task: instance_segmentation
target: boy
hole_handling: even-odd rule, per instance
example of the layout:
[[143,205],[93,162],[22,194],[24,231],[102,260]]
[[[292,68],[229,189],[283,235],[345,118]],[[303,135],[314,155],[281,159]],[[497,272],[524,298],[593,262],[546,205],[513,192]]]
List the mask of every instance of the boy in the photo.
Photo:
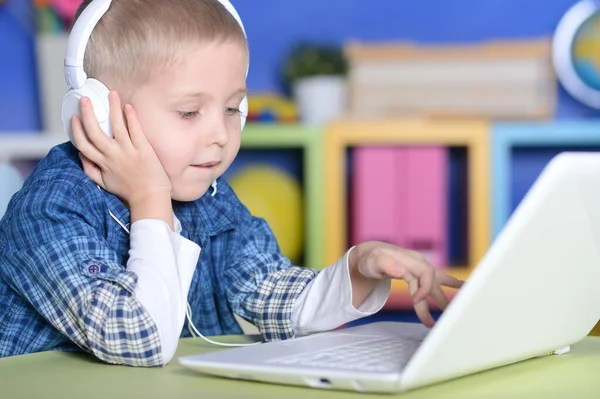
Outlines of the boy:
[[[448,302],[440,286],[460,287],[460,282],[433,268],[419,254],[376,241],[360,244],[322,271],[293,266],[281,255],[272,232],[263,220],[252,216],[221,177],[240,149],[241,120],[239,106],[246,94],[245,81],[249,58],[246,37],[238,21],[224,6],[226,0],[115,0],[95,27],[85,53],[85,71],[112,90],[109,96],[111,139],[100,129],[89,99],[81,100],[81,117],[71,119],[74,142],[56,146],[36,168],[20,192],[13,197],[0,228],[0,357],[53,349],[74,350],[79,347],[105,362],[138,366],[164,365],[173,358],[179,337],[190,335],[194,325],[205,335],[241,334],[234,312],[258,327],[265,340],[278,340],[331,329],[379,310],[388,298],[391,277],[407,280],[419,316],[426,325],[434,324],[425,300],[430,295],[442,309]],[[187,306],[188,327],[184,327]],[[86,0],[77,14],[90,3]]]

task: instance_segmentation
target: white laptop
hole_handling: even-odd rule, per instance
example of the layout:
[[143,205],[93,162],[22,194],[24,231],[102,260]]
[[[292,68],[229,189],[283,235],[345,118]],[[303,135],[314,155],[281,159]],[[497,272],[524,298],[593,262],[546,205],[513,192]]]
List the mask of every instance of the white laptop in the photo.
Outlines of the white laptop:
[[600,153],[565,152],[556,156],[547,166],[526,195],[488,251],[432,329],[416,323],[381,322],[277,342],[272,342],[180,358],[181,364],[203,373],[232,378],[319,388],[373,392],[401,392],[536,357],[568,352],[570,346],[583,339],[600,319]]

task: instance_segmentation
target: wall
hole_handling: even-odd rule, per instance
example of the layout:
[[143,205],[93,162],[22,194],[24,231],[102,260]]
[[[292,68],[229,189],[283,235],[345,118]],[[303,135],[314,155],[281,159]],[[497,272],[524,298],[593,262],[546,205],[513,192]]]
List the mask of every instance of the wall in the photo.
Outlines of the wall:
[[39,110],[37,103],[37,90],[34,43],[32,36],[35,27],[33,15],[29,1],[23,0],[5,0],[5,4],[0,4],[0,130],[39,130],[41,125]]
[[[297,39],[326,40],[337,43],[354,38],[361,40],[408,40],[425,43],[471,42],[499,38],[533,38],[550,36],[561,17],[577,1],[571,0],[456,0],[452,1],[436,0],[380,0],[368,2],[364,0],[305,0],[301,2],[291,2],[271,0],[261,0],[245,1],[237,0],[236,5],[245,22],[250,40],[251,60],[251,70],[248,82],[250,90],[274,90],[278,88],[275,74],[287,49]],[[561,90],[557,114],[559,118],[596,116],[600,113],[581,105]]]

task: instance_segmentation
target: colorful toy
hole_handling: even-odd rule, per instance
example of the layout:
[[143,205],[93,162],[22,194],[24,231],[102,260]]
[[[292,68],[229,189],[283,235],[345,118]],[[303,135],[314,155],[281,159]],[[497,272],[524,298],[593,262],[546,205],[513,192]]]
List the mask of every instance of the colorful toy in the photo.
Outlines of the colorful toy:
[[40,33],[55,33],[68,31],[73,23],[74,17],[79,6],[81,4],[81,0],[33,0],[36,14],[38,31]]
[[53,32],[60,32],[64,31],[64,23],[60,18],[51,8],[47,7],[36,8],[36,14],[37,28],[38,32],[42,33]]
[[78,8],[81,3],[81,0],[50,0],[51,4],[53,8],[65,23],[70,26],[73,20],[75,15]]
[[284,97],[273,94],[265,94],[263,95],[253,95],[249,96],[249,109],[247,121],[263,122],[292,123],[297,121],[298,116],[296,107],[293,101]]
[[304,242],[304,226],[303,197],[300,185],[294,177],[278,168],[263,164],[256,164],[245,168],[230,178],[229,182],[239,198],[248,208],[253,215],[265,219],[273,231],[283,254],[294,262],[298,261],[302,255]]

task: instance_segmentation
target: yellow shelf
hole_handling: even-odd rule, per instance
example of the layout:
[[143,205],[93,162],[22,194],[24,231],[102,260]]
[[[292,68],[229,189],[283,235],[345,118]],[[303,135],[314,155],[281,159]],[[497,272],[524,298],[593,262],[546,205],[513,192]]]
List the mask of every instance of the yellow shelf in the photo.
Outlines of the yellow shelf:
[[[347,119],[334,122],[326,127],[325,148],[326,167],[325,172],[325,237],[327,237],[325,252],[326,263],[332,263],[348,248],[346,240],[348,225],[346,219],[348,202],[346,198],[347,186],[345,171],[346,167],[346,149],[355,146],[378,145],[440,145],[462,147],[467,147],[468,183],[468,259],[469,267],[459,268],[450,268],[448,272],[458,278],[466,279],[473,268],[484,255],[490,243],[490,153],[489,136],[491,128],[488,122],[476,120],[464,120],[456,119],[440,120],[392,118],[388,119]],[[407,294],[404,282],[394,282],[394,293]]]

